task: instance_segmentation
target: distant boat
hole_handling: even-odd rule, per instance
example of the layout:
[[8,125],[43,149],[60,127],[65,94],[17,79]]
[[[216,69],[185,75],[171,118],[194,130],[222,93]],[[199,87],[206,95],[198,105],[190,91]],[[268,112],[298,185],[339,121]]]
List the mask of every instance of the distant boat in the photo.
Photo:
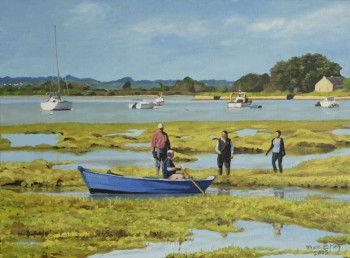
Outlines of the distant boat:
[[152,109],[157,105],[153,102],[151,102],[141,99],[133,99],[131,103],[129,103],[129,108],[132,109]]
[[[79,166],[78,168],[91,194],[92,193],[122,193],[163,194],[195,193],[200,193],[200,191],[189,179],[177,180],[162,179],[158,178],[144,177],[132,177],[113,174],[102,173],[91,171]],[[213,175],[205,179],[193,179],[204,192],[216,178]]]
[[233,101],[233,94],[236,94],[233,91],[230,96],[230,100],[228,103],[228,107],[230,108],[234,108],[249,107],[252,105],[252,101],[248,98],[246,93],[244,92],[239,91],[237,94],[236,98]]
[[315,106],[319,106],[325,108],[330,108],[339,107],[339,103],[337,103],[335,97],[326,97],[325,99],[321,101],[316,103]]
[[162,92],[160,92],[159,91],[158,96],[155,101],[156,102],[154,102],[156,106],[163,106],[165,101],[162,95]]
[[57,74],[57,78],[58,88],[57,92],[51,92],[45,93],[50,96],[48,100],[48,101],[39,103],[42,109],[42,110],[49,111],[58,111],[71,110],[72,108],[72,102],[66,101],[61,99],[61,89],[59,72],[58,59],[57,49],[56,30],[56,26],[54,26],[55,47],[56,58]]

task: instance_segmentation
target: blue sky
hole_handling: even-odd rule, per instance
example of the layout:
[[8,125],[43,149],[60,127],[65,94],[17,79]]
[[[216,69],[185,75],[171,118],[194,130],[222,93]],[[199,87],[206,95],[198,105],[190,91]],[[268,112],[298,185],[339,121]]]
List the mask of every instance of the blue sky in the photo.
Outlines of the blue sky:
[[248,73],[266,73],[278,61],[308,53],[321,53],[342,66],[342,74],[350,77],[350,1],[334,1],[310,0],[306,1],[258,0],[138,0],[89,1],[69,0],[0,0],[0,77],[9,76],[43,76],[55,74],[53,26],[57,24],[60,69],[62,75],[69,74],[79,77],[89,77],[104,81],[112,80],[127,76],[137,79],[180,79],[186,76],[190,76],[195,79],[221,79],[234,80]]

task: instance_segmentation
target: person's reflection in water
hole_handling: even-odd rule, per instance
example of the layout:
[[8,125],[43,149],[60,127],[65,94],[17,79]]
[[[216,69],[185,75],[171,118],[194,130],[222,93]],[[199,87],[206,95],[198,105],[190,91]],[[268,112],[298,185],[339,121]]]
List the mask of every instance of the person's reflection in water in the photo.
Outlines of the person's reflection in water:
[[[274,231],[274,233],[275,237],[279,237],[281,234],[281,229],[283,228],[283,224],[281,223],[275,223],[273,224],[272,224]],[[284,199],[284,193],[283,189],[274,189],[274,197],[281,199]]]

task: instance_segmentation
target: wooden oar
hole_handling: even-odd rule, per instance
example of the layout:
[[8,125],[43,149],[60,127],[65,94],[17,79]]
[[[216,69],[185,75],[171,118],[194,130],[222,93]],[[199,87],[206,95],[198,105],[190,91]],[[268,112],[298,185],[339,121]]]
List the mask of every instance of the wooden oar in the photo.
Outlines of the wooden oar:
[[182,172],[186,175],[185,176],[189,177],[189,178],[194,185],[198,188],[203,195],[205,195],[205,193],[198,185],[190,176],[182,167],[180,167]]

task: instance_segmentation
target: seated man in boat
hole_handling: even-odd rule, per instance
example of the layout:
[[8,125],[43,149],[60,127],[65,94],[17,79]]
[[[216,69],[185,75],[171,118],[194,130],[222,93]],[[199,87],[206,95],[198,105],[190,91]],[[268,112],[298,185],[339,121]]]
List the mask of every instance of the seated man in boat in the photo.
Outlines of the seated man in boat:
[[184,179],[184,175],[181,173],[176,173],[176,171],[182,170],[180,165],[175,166],[172,160],[173,160],[174,156],[174,151],[172,150],[168,150],[167,153],[167,157],[164,161],[162,166],[163,178],[166,179],[175,180],[180,179]]

